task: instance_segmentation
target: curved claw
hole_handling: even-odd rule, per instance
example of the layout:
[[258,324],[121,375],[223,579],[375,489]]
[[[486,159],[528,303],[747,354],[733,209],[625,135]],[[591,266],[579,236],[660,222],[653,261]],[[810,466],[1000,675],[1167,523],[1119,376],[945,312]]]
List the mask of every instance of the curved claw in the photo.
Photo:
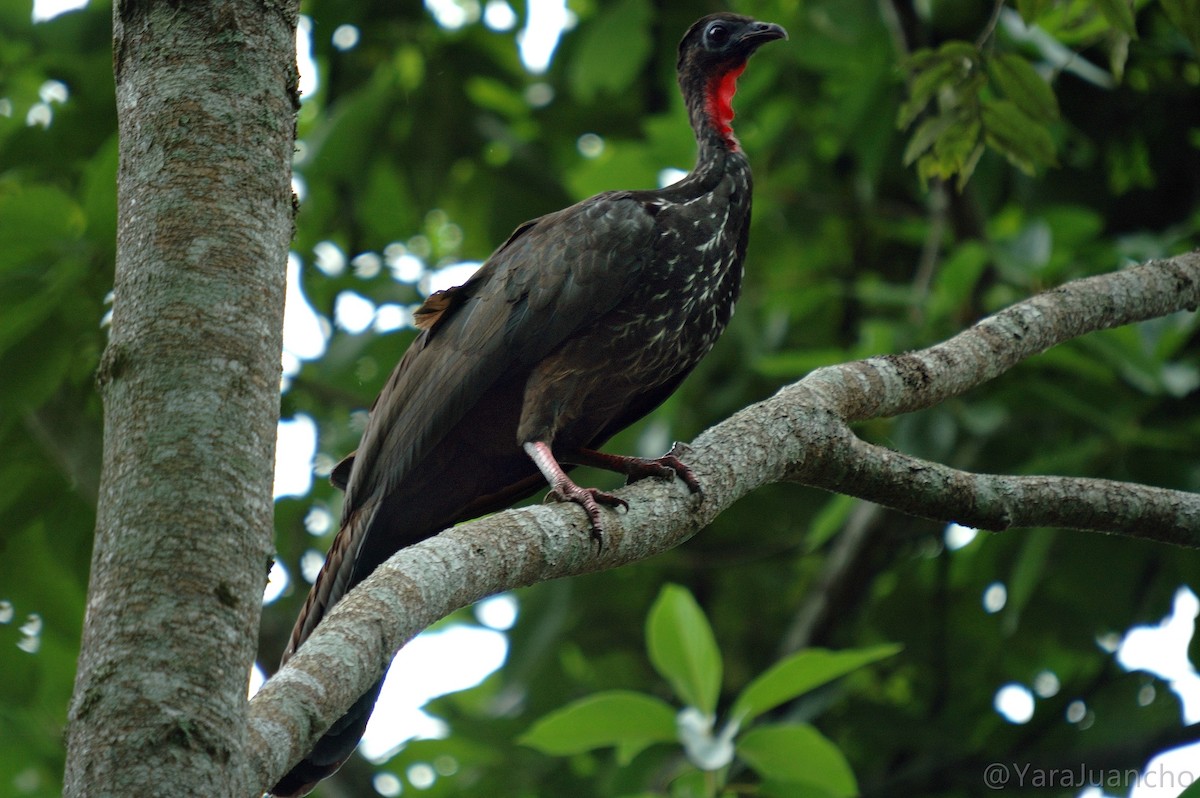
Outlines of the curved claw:
[[548,445],[542,442],[526,442],[523,447],[550,484],[551,488],[546,500],[559,501],[569,501],[580,505],[588,514],[591,532],[590,537],[597,542],[599,549],[603,549],[603,525],[601,505],[628,509],[628,504],[622,499],[610,493],[593,488],[583,488],[574,483],[556,461]]
[[594,488],[584,488],[567,479],[554,486],[547,495],[548,500],[563,502],[569,501],[580,505],[588,515],[591,529],[590,537],[597,542],[599,548],[603,549],[603,523],[600,505],[628,510],[628,503],[616,495]]
[[691,448],[677,442],[666,454],[654,461],[673,471],[687,486],[692,494],[702,493],[701,485],[690,468],[680,460],[679,455],[687,453]]
[[668,453],[658,458],[645,458],[613,455],[587,449],[580,449],[571,461],[579,464],[592,466],[625,474],[631,483],[650,477],[671,480],[677,475],[687,486],[692,493],[702,493],[702,487],[692,471],[679,457],[690,451],[690,447],[677,442]]

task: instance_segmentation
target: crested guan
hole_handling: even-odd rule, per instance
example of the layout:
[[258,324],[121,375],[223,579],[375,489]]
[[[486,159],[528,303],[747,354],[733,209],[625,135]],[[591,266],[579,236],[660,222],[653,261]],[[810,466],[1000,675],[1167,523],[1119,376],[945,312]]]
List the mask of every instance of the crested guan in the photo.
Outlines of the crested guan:
[[[726,326],[739,292],[751,207],[751,171],[731,127],[736,81],[751,54],[763,43],[787,37],[782,27],[726,12],[704,17],[691,26],[678,46],[678,78],[698,144],[697,164],[686,178],[662,190],[607,192],[521,225],[466,284],[431,295],[415,315],[420,332],[397,366],[373,406],[359,448],[335,470],[332,480],[346,491],[340,528],[295,626],[283,661],[308,637],[328,609],[393,553],[459,522],[504,508],[550,483],[553,498],[575,502],[587,512],[593,536],[602,543],[602,506],[623,505],[618,497],[573,483],[560,463],[598,466],[639,478],[680,476],[693,492],[700,489],[691,471],[672,453],[654,460],[601,454],[597,447],[664,401],[709,350]],[[272,791],[277,796],[302,796],[342,764],[361,738],[382,682],[360,698]]]

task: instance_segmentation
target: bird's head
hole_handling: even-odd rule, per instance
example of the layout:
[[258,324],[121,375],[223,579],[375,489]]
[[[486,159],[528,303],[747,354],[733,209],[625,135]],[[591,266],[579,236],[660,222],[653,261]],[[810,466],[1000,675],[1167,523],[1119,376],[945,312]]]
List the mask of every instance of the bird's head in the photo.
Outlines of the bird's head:
[[682,39],[679,46],[677,67],[681,77],[687,74],[710,76],[742,66],[758,47],[769,41],[788,38],[786,31],[777,24],[757,21],[749,17],[726,12],[709,15],[700,19],[692,25]]
[[703,17],[691,26],[680,42],[677,65],[679,82],[685,98],[693,113],[694,123],[708,125],[734,150],[738,145],[730,124],[733,118],[732,98],[736,90],[736,81],[750,56],[763,44],[774,40],[787,38],[787,32],[777,24],[757,21],[749,17],[726,12]]

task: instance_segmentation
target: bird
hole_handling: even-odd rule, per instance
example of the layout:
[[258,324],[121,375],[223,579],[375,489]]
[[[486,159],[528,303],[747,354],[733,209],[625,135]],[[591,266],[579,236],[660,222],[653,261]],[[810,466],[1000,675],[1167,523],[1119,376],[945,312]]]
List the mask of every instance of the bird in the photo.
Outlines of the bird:
[[[465,284],[431,294],[413,316],[419,331],[374,402],[358,448],[335,468],[330,479],[345,492],[339,530],[301,611],[282,659],[287,661],[333,605],[391,555],[460,522],[503,509],[549,485],[548,498],[575,503],[586,513],[590,536],[603,545],[605,509],[626,506],[612,493],[577,485],[567,473],[573,466],[593,466],[623,473],[630,479],[679,477],[693,494],[702,488],[676,447],[660,458],[627,457],[598,451],[608,439],[661,404],[710,350],[729,321],[739,292],[748,240],[752,186],[750,164],[732,128],[732,98],[749,57],[763,44],[788,37],[783,27],[729,12],[704,16],[689,27],[678,47],[677,77],[697,143],[697,163],[686,177],[662,189],[608,191],[520,225]],[[304,795],[343,764],[361,738],[383,683],[380,679],[271,790],[279,798]]]

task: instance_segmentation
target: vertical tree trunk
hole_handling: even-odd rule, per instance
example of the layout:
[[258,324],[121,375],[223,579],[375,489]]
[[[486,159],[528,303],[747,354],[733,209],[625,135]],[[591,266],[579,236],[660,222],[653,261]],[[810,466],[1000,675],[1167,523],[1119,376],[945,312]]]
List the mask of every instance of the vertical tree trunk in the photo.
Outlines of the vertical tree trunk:
[[277,418],[286,252],[292,231],[290,173],[296,102],[295,43],[297,2],[116,0],[114,7],[114,61],[120,134],[119,207],[115,297],[111,339],[97,375],[105,406],[105,450],[87,614],[67,736],[66,795],[244,795],[256,792],[244,763],[247,674],[253,660],[261,597],[272,546],[272,469]]

